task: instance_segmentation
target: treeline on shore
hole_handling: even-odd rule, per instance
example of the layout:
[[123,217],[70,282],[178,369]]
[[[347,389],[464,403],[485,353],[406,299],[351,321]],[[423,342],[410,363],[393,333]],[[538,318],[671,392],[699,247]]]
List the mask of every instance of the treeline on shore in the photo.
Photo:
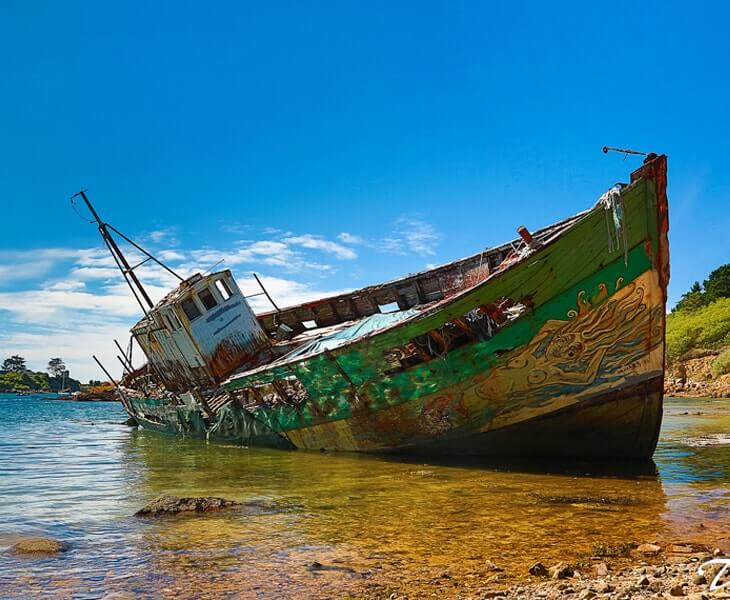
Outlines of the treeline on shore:
[[[0,370],[0,392],[73,392],[82,390],[86,386],[78,380],[71,377],[62,358],[50,358],[46,371],[33,371],[28,368],[25,359],[19,355],[14,355],[3,360]],[[88,385],[99,385],[99,381],[90,381]]]
[[730,263],[714,270],[702,284],[695,282],[688,292],[684,294],[667,318],[666,331],[668,375],[664,391],[669,394],[726,397],[730,396]]

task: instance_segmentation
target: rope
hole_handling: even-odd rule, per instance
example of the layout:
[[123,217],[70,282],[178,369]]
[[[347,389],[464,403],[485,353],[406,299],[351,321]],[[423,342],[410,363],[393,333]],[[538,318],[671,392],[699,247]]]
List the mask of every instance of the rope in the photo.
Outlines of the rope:
[[[608,252],[611,253],[623,247],[625,267],[628,267],[628,243],[626,230],[624,222],[624,209],[623,200],[621,194],[621,188],[617,185],[610,189],[601,196],[598,203],[604,208],[606,221],[608,244]],[[610,219],[612,218],[614,232],[611,229]],[[613,236],[614,233],[616,237],[615,242]]]
[[77,215],[77,216],[85,222],[89,222],[87,223],[92,224],[95,222],[93,219],[87,221],[87,218],[83,217],[83,216],[78,210],[74,201],[74,198],[71,198],[70,201],[73,210]]

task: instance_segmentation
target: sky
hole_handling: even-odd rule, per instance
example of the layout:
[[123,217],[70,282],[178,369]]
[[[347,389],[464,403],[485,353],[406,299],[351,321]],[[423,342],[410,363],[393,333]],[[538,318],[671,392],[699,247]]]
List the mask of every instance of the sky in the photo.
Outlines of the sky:
[[[18,353],[40,371],[54,355],[64,358],[73,375],[83,380],[104,378],[90,357],[94,353],[118,374],[114,337],[124,344],[140,312],[110,260],[87,213],[72,208],[68,197],[85,188],[103,218],[165,259],[182,274],[230,267],[245,292],[256,292],[252,272],[259,273],[278,304],[285,305],[419,271],[512,239],[519,224],[534,229],[588,208],[616,181],[626,181],[641,159],[600,153],[604,144],[669,155],[671,269],[670,306],[696,281],[730,259],[730,170],[727,163],[730,136],[729,5],[724,3],[634,2],[587,3],[469,2],[47,2],[0,2],[0,210],[0,358]],[[163,270],[145,265],[138,273],[156,299],[174,283]],[[269,308],[259,296],[251,301],[257,311]]]

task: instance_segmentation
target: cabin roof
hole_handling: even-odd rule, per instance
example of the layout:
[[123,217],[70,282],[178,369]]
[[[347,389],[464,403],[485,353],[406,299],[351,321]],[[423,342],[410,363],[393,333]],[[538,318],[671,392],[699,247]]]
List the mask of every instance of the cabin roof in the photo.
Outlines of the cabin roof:
[[[229,269],[205,275],[198,273],[194,274],[180,283],[178,286],[169,292],[148,311],[148,314],[157,313],[162,307],[174,305],[180,301],[201,282],[206,282],[214,279],[222,275],[232,275]],[[136,323],[131,329],[132,332],[145,328],[150,324],[150,320],[146,315]]]

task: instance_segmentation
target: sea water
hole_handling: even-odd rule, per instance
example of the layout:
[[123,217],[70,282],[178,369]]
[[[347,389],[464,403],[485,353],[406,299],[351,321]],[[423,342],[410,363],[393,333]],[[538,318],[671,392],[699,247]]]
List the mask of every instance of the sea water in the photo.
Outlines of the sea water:
[[[54,596],[96,598],[115,591],[123,597],[249,597],[254,598],[387,597],[391,592],[442,597],[468,595],[494,577],[489,560],[505,570],[495,575],[507,582],[525,577],[532,562],[586,561],[602,549],[652,540],[687,541],[730,547],[730,400],[666,399],[662,435],[653,463],[628,467],[618,464],[465,461],[251,449],[171,437],[127,427],[123,410],[116,404],[59,401],[51,397],[4,395],[0,396],[0,597]],[[213,495],[247,502],[244,508],[207,515],[158,518],[135,518],[134,513],[153,497],[163,494],[183,496]],[[13,555],[7,551],[21,536],[49,536],[70,543],[69,551],[53,557]]]

